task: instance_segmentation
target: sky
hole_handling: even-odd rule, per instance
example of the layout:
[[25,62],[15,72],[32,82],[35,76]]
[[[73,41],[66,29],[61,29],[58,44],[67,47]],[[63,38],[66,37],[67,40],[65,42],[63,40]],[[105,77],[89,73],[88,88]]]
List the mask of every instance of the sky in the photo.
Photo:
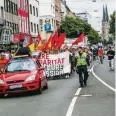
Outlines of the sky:
[[[72,12],[76,13],[86,11],[88,11],[92,18],[91,21],[92,19],[92,23],[93,27],[100,28],[95,30],[100,30],[101,28],[102,19],[103,9],[103,3],[104,5],[107,4],[109,17],[111,15],[116,8],[115,7],[116,3],[115,0],[96,0],[96,2],[92,2],[92,0],[66,0],[67,4],[71,10]],[[96,17],[100,17],[99,20],[97,19],[96,18]],[[93,12],[96,10],[97,10],[97,12]],[[99,21],[101,23],[98,23]],[[97,23],[95,23],[96,21]]]

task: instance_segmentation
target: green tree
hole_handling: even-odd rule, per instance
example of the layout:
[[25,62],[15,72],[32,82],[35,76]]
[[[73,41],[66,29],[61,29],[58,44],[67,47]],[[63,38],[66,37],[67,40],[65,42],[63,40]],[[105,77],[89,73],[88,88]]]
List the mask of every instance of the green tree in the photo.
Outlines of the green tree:
[[114,37],[115,35],[115,21],[116,15],[115,14],[116,12],[114,11],[112,15],[109,17],[111,18],[110,21],[110,26],[109,33],[113,35]]
[[99,37],[97,32],[91,27],[91,25],[84,21],[78,18],[67,17],[66,16],[64,21],[62,21],[62,24],[59,30],[59,33],[66,32],[67,39],[68,38],[76,38],[77,36],[77,32],[84,32],[86,36],[88,36],[89,41],[92,43],[97,43],[99,41]]
[[93,29],[91,29],[88,34],[88,38],[90,43],[95,44],[99,42],[99,36],[97,32]]

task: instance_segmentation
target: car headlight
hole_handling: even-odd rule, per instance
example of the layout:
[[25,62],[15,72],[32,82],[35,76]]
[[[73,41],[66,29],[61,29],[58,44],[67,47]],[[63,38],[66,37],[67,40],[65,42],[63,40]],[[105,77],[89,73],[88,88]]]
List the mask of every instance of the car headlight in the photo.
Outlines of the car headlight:
[[26,82],[30,81],[34,81],[36,76],[34,75],[29,77],[24,81]]
[[5,82],[4,81],[0,79],[0,84],[5,84]]

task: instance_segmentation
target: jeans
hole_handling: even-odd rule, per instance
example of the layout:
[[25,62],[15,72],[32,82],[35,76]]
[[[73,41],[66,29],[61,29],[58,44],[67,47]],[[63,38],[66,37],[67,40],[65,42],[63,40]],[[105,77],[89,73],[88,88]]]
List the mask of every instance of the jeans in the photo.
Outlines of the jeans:
[[112,60],[109,60],[109,65],[110,69],[113,69],[114,68],[114,64],[112,63],[114,63],[114,59],[110,59]]
[[[82,67],[77,67],[78,72],[79,76],[79,80],[80,84],[83,84],[83,82],[86,83],[88,78],[88,75],[87,66],[80,66]],[[83,77],[84,74],[84,79]]]
[[100,61],[103,65],[103,56],[99,56]]

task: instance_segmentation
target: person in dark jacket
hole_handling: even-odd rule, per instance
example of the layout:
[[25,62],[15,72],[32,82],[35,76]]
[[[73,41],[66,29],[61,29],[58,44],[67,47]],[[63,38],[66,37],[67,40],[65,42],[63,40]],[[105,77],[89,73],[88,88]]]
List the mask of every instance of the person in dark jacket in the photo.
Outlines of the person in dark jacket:
[[108,49],[107,54],[108,57],[110,70],[114,71],[112,70],[114,70],[114,66],[113,63],[114,65],[114,61],[115,53],[113,49],[112,51],[112,47],[109,47],[109,51]]

